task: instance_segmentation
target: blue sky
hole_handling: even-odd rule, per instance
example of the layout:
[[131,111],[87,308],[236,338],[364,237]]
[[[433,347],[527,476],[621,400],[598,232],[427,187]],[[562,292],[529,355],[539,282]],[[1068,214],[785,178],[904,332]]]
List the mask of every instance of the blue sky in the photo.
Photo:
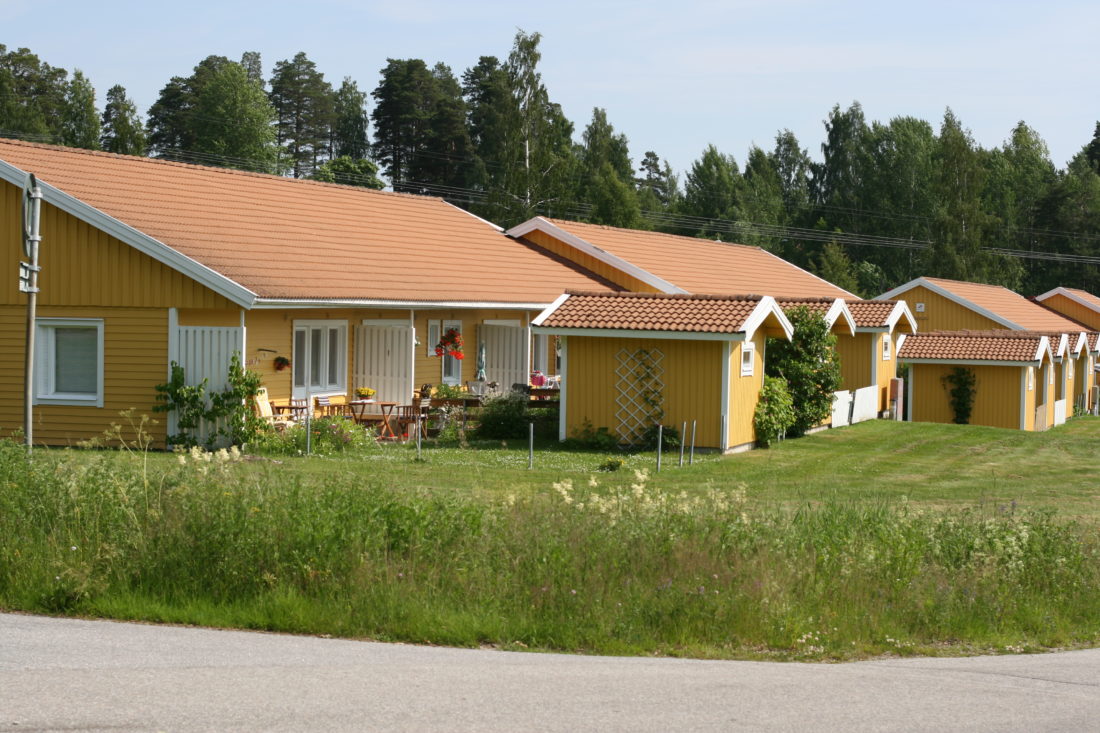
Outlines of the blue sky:
[[144,113],[171,75],[187,75],[201,58],[214,53],[237,59],[246,50],[261,51],[267,75],[274,63],[304,50],[332,83],[351,75],[366,92],[374,88],[387,57],[443,61],[458,75],[482,55],[506,56],[517,28],[543,33],[541,71],[550,93],[576,125],[578,139],[595,106],[605,107],[615,129],[627,135],[635,162],[652,149],[683,173],[710,142],[742,163],[752,143],[770,150],[777,130],[789,127],[816,159],[824,136],[823,120],[833,105],[861,101],[869,121],[910,114],[938,125],[948,105],[985,148],[1001,144],[1021,118],[1041,134],[1059,168],[1089,140],[1099,116],[1100,3],[1063,1],[891,2],[780,0],[585,2],[458,2],[454,0],[325,0],[253,3],[201,0],[179,3],[0,0],[0,44],[29,47],[50,64],[85,71],[101,96],[112,84],[122,83]]

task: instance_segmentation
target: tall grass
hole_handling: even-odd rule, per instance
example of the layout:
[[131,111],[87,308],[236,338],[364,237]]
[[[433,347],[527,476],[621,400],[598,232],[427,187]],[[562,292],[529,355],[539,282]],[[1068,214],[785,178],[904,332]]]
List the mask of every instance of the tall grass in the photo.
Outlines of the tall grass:
[[369,479],[337,469],[327,474],[288,472],[275,462],[242,466],[237,455],[195,453],[151,474],[140,454],[104,453],[74,461],[59,453],[30,462],[18,446],[0,441],[0,604],[9,608],[462,645],[480,644],[624,654],[655,653],[716,657],[841,658],[888,652],[1035,648],[1096,642],[1100,636],[1100,538],[1094,525],[1059,521],[1048,513],[928,512],[909,508],[905,502],[805,504],[792,508],[756,502],[744,485],[707,486],[691,494],[666,492],[645,472],[621,472],[577,482],[563,480],[536,494],[489,499],[451,492],[390,488],[382,477]]

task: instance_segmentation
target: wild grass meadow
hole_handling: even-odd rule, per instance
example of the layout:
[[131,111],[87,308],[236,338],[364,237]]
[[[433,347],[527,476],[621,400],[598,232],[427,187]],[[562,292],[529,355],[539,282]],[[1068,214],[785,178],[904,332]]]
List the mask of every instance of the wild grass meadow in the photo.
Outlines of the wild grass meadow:
[[531,473],[503,447],[442,450],[418,461],[406,446],[378,447],[350,458],[252,458],[233,452],[152,455],[139,451],[38,451],[32,461],[14,443],[0,442],[0,608],[441,644],[615,654],[656,654],[724,658],[844,659],[883,654],[1001,652],[1096,644],[1100,639],[1100,532],[1093,518],[1064,516],[1036,501],[921,502],[900,496],[827,493],[814,497],[778,496],[754,485],[763,483],[754,461],[817,461],[815,441],[844,451],[844,430],[745,456],[707,457],[693,467],[654,473],[650,456],[627,456],[620,471],[594,471],[605,457],[565,451],[546,456],[551,466]]

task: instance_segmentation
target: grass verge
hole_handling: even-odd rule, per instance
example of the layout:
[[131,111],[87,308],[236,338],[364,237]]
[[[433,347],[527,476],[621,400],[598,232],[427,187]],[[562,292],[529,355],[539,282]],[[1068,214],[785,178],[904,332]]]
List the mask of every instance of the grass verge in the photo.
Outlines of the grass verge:
[[[1097,643],[1100,638],[1100,535],[1094,522],[1059,519],[1051,512],[985,503],[967,509],[937,508],[877,495],[831,492],[826,498],[759,492],[734,477],[801,461],[804,486],[829,479],[806,470],[807,461],[831,462],[847,440],[860,444],[871,431],[839,431],[792,442],[779,451],[702,462],[696,469],[652,475],[638,466],[598,476],[583,468],[594,456],[561,453],[557,481],[507,487],[505,477],[523,475],[520,468],[492,468],[505,452],[484,451],[477,469],[408,463],[410,472],[378,470],[381,461],[400,464],[394,450],[355,464],[311,459],[298,464],[240,461],[208,455],[147,459],[142,454],[55,452],[30,462],[16,445],[0,442],[0,605],[15,609],[469,646],[477,645],[618,654],[661,654],[724,658],[843,659],[887,653],[1036,649]],[[433,484],[474,482],[481,491],[441,490]],[[902,458],[864,462],[900,470]],[[903,425],[911,452],[921,434]],[[1007,462],[1010,447],[985,448]]]

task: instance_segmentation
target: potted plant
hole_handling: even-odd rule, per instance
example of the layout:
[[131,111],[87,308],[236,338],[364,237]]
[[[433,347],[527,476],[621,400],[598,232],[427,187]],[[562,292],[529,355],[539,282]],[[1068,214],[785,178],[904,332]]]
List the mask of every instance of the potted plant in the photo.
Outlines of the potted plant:
[[282,355],[274,357],[274,367],[276,371],[282,371],[291,366],[290,359]]
[[440,357],[446,354],[461,361],[464,357],[463,346],[463,340],[460,332],[456,329],[451,328],[445,332],[435,348],[435,354]]
[[360,387],[355,389],[355,393],[359,399],[372,399],[376,393],[376,390],[368,387]]

